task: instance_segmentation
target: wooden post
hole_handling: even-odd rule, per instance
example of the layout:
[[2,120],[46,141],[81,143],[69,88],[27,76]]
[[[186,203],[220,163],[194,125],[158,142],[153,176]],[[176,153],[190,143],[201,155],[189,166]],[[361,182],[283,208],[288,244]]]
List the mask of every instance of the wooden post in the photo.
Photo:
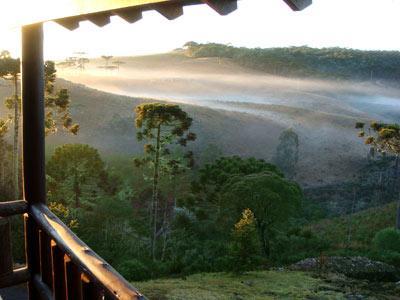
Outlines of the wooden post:
[[[43,49],[43,28],[41,23],[22,27],[22,99],[23,131],[23,178],[24,198],[28,203],[28,211],[33,203],[46,203],[45,178],[45,158],[44,105],[44,72]],[[25,225],[27,265],[31,273],[29,284],[29,292],[30,300],[34,300],[38,299],[38,295],[35,291],[33,282],[39,258],[36,230],[33,230],[34,224],[33,219],[27,218]]]

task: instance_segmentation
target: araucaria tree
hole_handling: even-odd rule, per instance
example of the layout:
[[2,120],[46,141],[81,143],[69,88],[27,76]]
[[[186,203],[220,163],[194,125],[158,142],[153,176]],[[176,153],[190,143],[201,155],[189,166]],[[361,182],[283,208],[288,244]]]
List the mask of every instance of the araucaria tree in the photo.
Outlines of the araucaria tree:
[[[45,74],[45,105],[46,109],[45,122],[45,126],[46,134],[55,133],[58,127],[62,127],[76,135],[79,129],[79,124],[73,124],[72,119],[69,113],[69,108],[70,102],[68,89],[55,90],[56,72],[54,61],[46,61],[44,66]],[[13,115],[9,118],[14,124],[13,157],[13,176],[14,198],[18,199],[20,194],[19,187],[19,140],[21,108],[21,99],[19,92],[18,84],[21,72],[19,59],[12,58],[8,51],[2,51],[0,54],[0,77],[11,81],[13,86],[13,95],[7,98],[5,103],[7,108],[13,111]]]
[[144,148],[145,157],[135,158],[135,166],[149,165],[153,169],[152,184],[151,221],[151,255],[154,261],[156,258],[156,252],[157,240],[161,233],[166,230],[165,223],[159,226],[159,218],[158,214],[159,208],[159,186],[161,174],[170,175],[176,173],[183,167],[185,162],[189,168],[193,163],[193,156],[191,151],[187,152],[183,157],[179,158],[172,156],[172,151],[180,146],[185,147],[189,141],[195,141],[196,135],[189,131],[192,124],[192,120],[185,111],[183,111],[179,105],[159,103],[147,103],[136,106],[135,110],[135,125],[137,129],[137,139],[140,141],[146,141]]
[[[395,164],[396,180],[398,185],[400,185],[400,141],[400,124],[388,124],[376,122],[371,123],[368,128],[365,128],[365,123],[357,122],[355,127],[360,130],[359,137],[364,138],[365,145],[370,145],[373,149],[380,153],[386,153],[391,154],[395,156]],[[396,228],[400,230],[400,192],[398,198],[398,205],[396,219]]]
[[296,167],[298,162],[299,154],[299,139],[297,133],[293,129],[289,128],[289,129],[283,131],[280,135],[279,140],[280,142],[276,150],[276,154],[275,159],[276,165],[290,178],[294,178],[296,173]]

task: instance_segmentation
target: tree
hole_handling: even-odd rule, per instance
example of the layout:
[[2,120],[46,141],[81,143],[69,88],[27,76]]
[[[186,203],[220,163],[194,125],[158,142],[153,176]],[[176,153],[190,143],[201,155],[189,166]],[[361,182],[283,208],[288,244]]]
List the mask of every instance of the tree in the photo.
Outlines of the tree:
[[263,173],[252,174],[244,176],[237,176],[232,178],[224,185],[221,206],[221,213],[225,216],[238,216],[245,209],[250,209],[254,214],[256,222],[255,223],[264,255],[268,257],[270,254],[270,240],[274,229],[280,224],[284,222],[297,211],[300,205],[302,197],[302,192],[299,186],[295,183],[291,182],[276,174],[271,172],[261,172]]
[[[375,122],[371,123],[368,128],[365,128],[365,123],[361,122],[357,122],[355,126],[357,130],[360,129],[359,136],[364,139],[365,144],[370,146],[371,148],[380,153],[385,154],[387,153],[395,156],[395,177],[398,185],[400,185],[400,128],[400,124],[390,124]],[[396,229],[400,229],[400,193],[399,191],[398,200],[398,205],[396,219]]]
[[66,144],[57,148],[48,162],[46,167],[47,175],[47,181],[49,201],[59,202],[63,204],[72,204],[75,208],[79,208],[84,204],[90,208],[91,203],[99,194],[104,193],[107,189],[108,181],[108,177],[106,172],[104,163],[101,159],[97,150],[88,145],[78,144]]
[[271,172],[283,178],[283,175],[277,167],[261,159],[257,159],[252,157],[244,159],[238,156],[232,156],[230,157],[224,157],[218,158],[213,164],[207,164],[199,170],[199,178],[192,183],[192,190],[199,202],[217,203],[221,190],[228,180],[229,181],[232,177],[239,176],[243,176],[263,172]]
[[233,259],[231,266],[232,271],[235,273],[240,274],[257,266],[260,260],[260,245],[255,224],[256,222],[253,212],[249,209],[245,209],[242,213],[241,219],[235,224],[233,233],[232,234],[233,241],[230,249],[231,255]]
[[13,59],[8,51],[2,51],[0,54],[0,77],[2,77],[13,82],[13,87],[14,89],[13,96],[6,99],[6,104],[7,108],[14,110],[14,114],[13,118],[14,124],[14,131],[13,154],[13,175],[14,199],[19,199],[19,144],[20,112],[20,98],[18,94],[18,82],[20,74],[20,59]]
[[[79,129],[79,124],[73,124],[72,119],[69,113],[69,107],[70,103],[68,89],[55,90],[56,72],[54,61],[46,61],[44,66],[45,80],[45,105],[46,109],[45,120],[45,126],[46,134],[56,133],[60,121],[66,130],[76,135]],[[13,160],[13,174],[14,198],[18,199],[20,194],[19,189],[19,138],[20,126],[21,104],[21,98],[19,95],[18,83],[20,78],[21,69],[20,68],[20,59],[12,58],[8,51],[2,51],[0,54],[0,77],[13,82],[13,95],[6,99],[5,105],[8,109],[13,110],[14,114],[10,119],[14,122]]]
[[299,141],[297,133],[293,129],[289,129],[285,130],[280,134],[279,140],[280,142],[276,150],[275,162],[278,167],[290,178],[294,178],[296,173],[296,166],[298,162],[299,152]]
[[8,165],[7,163],[8,161],[7,156],[12,152],[12,148],[10,144],[5,140],[5,136],[7,133],[9,128],[8,127],[9,122],[10,124],[10,119],[6,120],[0,119],[0,180],[1,192],[0,197],[7,198],[9,197],[8,192],[8,182],[6,182],[8,176],[6,176],[7,169]]
[[[149,163],[153,169],[152,184],[151,222],[152,226],[151,251],[151,255],[154,261],[156,257],[156,245],[158,233],[159,188],[160,173],[163,171],[172,174],[179,171],[180,166],[183,162],[178,159],[170,158],[172,145],[176,145],[185,147],[188,141],[195,141],[196,135],[189,131],[192,124],[192,119],[181,109],[179,105],[158,103],[147,103],[139,105],[135,108],[136,117],[135,118],[135,125],[137,129],[137,139],[140,141],[146,140],[147,142],[144,146],[145,157],[141,158],[135,158],[135,166],[141,166]],[[193,165],[193,153],[189,152],[185,154],[189,166]]]

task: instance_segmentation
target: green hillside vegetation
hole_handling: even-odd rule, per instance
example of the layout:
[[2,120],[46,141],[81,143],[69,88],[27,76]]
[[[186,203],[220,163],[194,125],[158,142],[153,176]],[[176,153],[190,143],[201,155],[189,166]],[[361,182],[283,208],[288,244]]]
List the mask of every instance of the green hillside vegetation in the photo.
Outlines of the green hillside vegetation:
[[199,44],[195,42],[188,42],[185,45],[187,55],[194,57],[212,57],[229,58],[243,66],[255,69],[277,75],[303,77],[347,79],[358,80],[372,80],[382,79],[395,82],[400,79],[400,52],[396,51],[367,51],[338,48],[328,48],[318,49],[305,46],[300,47],[280,48],[273,48],[263,49],[259,48],[251,49],[243,47],[239,48],[218,43]]
[[365,253],[371,250],[371,244],[376,233],[385,228],[394,226],[394,222],[396,214],[397,203],[393,202],[383,206],[369,209],[354,214],[341,216],[336,218],[326,219],[308,226],[305,228],[315,234],[322,236],[331,244],[331,251],[341,251],[357,254]]

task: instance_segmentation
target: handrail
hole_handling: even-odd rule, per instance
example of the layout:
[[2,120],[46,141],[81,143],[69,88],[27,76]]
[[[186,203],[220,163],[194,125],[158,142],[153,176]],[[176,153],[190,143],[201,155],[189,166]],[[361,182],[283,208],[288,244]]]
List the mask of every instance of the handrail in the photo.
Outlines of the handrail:
[[80,270],[90,278],[105,289],[105,291],[115,299],[127,300],[136,299],[141,300],[146,299],[135,288],[104,260],[100,257],[83,242],[56,216],[52,213],[46,205],[38,203],[29,206],[29,214],[37,224],[39,228],[44,231]]
[[24,200],[18,200],[16,201],[0,202],[0,217],[7,217],[11,216],[25,213],[27,211],[28,205],[26,201]]

